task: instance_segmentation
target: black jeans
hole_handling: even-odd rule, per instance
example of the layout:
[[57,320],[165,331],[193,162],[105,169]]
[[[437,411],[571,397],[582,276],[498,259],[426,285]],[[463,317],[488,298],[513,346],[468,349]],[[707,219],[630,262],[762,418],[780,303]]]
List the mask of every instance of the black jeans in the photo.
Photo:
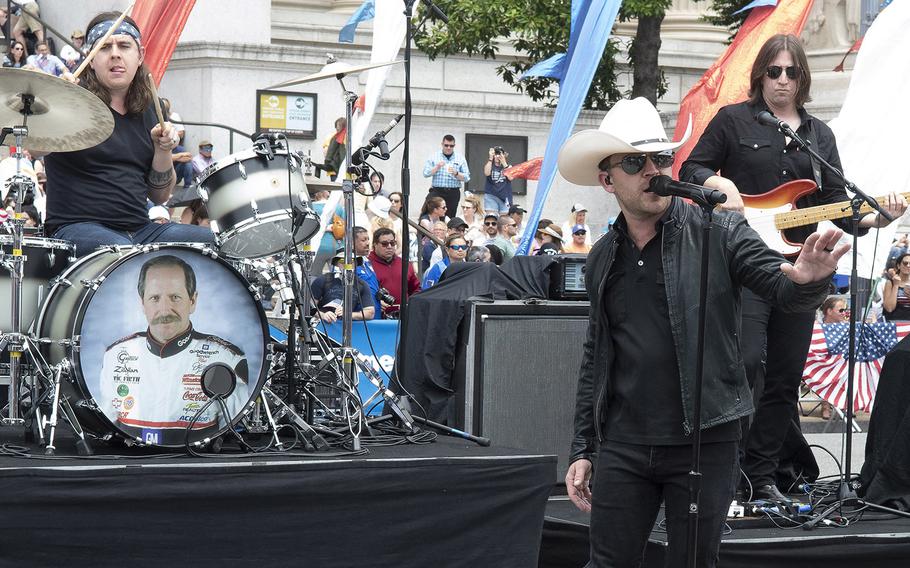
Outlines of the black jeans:
[[[591,558],[587,568],[628,568],[641,566],[647,540],[662,502],[664,502],[668,536],[667,567],[685,567],[687,563],[688,481],[692,451],[691,446],[647,446],[608,441],[600,449],[595,470],[590,528]],[[698,542],[698,567],[712,567],[716,565],[722,532],[728,509],[733,497],[737,468],[737,441],[703,444],[700,457],[701,489],[699,501]]]
[[742,347],[748,381],[753,388],[764,374],[764,384],[747,437],[743,441],[744,447],[743,470],[754,487],[774,483],[785,438],[803,438],[799,432],[797,405],[799,388],[813,331],[815,312],[785,313],[750,291],[744,289],[742,305]]
[[432,197],[436,196],[441,197],[445,200],[447,208],[446,214],[450,219],[460,215],[459,204],[461,197],[461,191],[460,187],[449,188],[431,187],[428,193],[428,197]]

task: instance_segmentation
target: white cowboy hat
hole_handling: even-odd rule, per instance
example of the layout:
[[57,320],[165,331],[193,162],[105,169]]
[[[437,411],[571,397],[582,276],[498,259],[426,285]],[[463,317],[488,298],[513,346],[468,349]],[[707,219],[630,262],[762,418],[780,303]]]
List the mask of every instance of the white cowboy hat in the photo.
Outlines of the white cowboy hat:
[[607,112],[598,129],[583,130],[570,137],[561,148],[558,155],[558,169],[563,177],[574,184],[588,186],[599,185],[598,175],[600,171],[597,166],[603,159],[614,154],[643,152],[648,153],[675,150],[685,143],[691,134],[692,122],[690,115],[685,133],[681,140],[672,142],[668,139],[659,114],[655,107],[645,98],[640,97],[630,100],[620,100]]
[[377,195],[369,202],[368,207],[369,211],[379,218],[388,219],[390,215],[391,203],[389,199],[381,195]]

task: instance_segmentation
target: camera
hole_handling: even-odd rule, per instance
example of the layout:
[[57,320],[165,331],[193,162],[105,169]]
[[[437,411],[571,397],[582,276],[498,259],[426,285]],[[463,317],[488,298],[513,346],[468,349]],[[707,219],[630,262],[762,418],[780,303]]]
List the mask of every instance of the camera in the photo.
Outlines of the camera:
[[376,294],[376,298],[382,302],[388,305],[392,305],[396,304],[396,300],[386,288],[382,287],[377,290]]
[[494,154],[496,155],[500,155],[504,154],[504,150],[502,146],[495,146],[494,149]]

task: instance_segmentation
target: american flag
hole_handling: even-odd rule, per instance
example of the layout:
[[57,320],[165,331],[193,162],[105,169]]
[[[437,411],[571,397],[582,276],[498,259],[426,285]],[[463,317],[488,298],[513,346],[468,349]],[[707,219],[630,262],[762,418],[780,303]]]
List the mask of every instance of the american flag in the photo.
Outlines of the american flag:
[[[846,408],[849,330],[849,323],[820,324],[816,321],[803,375],[804,383],[818,395],[841,410]],[[856,323],[856,358],[854,388],[854,411],[871,411],[884,358],[893,347],[910,332],[910,322]]]

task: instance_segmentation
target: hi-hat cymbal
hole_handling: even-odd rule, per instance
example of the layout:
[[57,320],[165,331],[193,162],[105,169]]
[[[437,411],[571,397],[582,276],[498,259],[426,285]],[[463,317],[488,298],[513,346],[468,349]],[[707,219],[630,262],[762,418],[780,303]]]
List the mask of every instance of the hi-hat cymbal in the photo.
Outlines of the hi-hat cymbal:
[[[0,125],[7,127],[26,125],[29,129],[24,147],[40,152],[75,151],[93,147],[107,139],[113,131],[114,121],[111,111],[106,104],[88,90],[54,76],[38,71],[14,68],[1,68],[0,73]],[[35,97],[30,107],[31,113],[28,117],[23,116],[23,94]]]
[[313,81],[340,76],[341,77],[371,69],[402,63],[402,60],[392,61],[356,66],[341,62],[335,62],[327,64],[317,73],[300,78],[284,82],[268,87],[266,89],[276,89]]

